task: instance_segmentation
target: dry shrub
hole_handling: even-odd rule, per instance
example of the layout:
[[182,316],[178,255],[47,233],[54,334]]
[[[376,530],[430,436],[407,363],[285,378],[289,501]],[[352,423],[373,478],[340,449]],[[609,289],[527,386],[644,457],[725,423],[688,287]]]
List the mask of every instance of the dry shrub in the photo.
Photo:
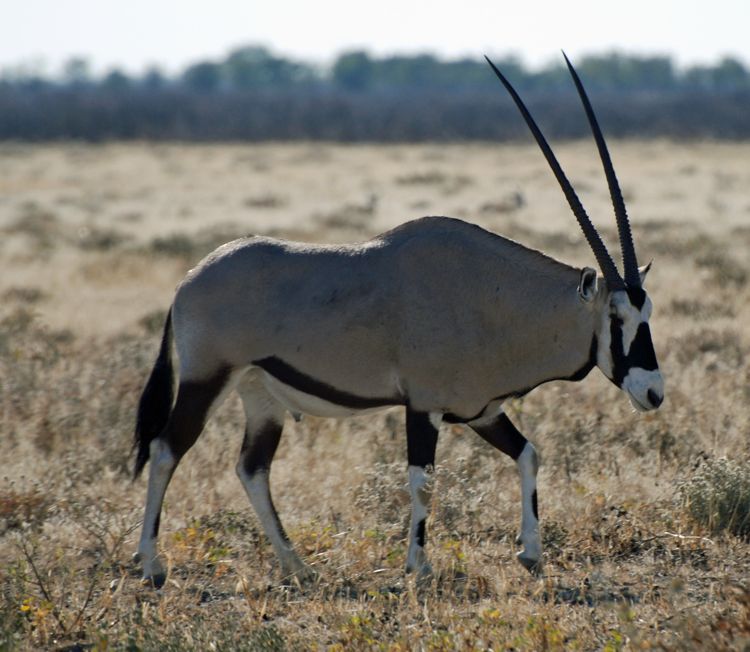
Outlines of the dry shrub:
[[221,245],[247,235],[245,230],[235,224],[225,224],[201,231],[195,234],[181,233],[176,233],[166,236],[154,238],[148,246],[148,251],[159,256],[180,258],[193,263],[201,259]]
[[38,287],[24,286],[10,287],[3,293],[2,297],[4,301],[25,304],[36,304],[50,297],[48,293]]
[[59,217],[51,211],[40,206],[35,202],[27,202],[21,206],[21,213],[13,223],[5,229],[6,233],[13,235],[20,235],[26,237],[33,247],[39,251],[52,249],[62,237],[62,229]]
[[735,317],[735,311],[732,305],[726,302],[714,301],[704,301],[697,299],[676,298],[670,303],[669,310],[675,315],[687,317],[694,320],[708,321],[723,317],[730,318]]
[[[18,443],[26,440],[34,442],[37,452],[49,454],[55,451],[65,453],[77,442],[98,445],[105,454],[90,459],[94,465],[85,471],[91,479],[104,468],[112,468],[127,474],[130,433],[133,429],[135,402],[154,355],[148,342],[121,335],[110,340],[78,342],[70,331],[52,329],[42,323],[35,313],[19,307],[0,319],[0,376],[3,380],[0,396],[0,426],[8,443]],[[74,460],[68,473],[74,473],[81,463]]]
[[0,535],[11,529],[31,528],[40,526],[47,519],[50,502],[50,498],[44,494],[38,485],[29,489],[19,489],[12,486],[0,493]]
[[124,243],[132,240],[132,237],[118,230],[111,228],[103,228],[95,226],[81,227],[78,231],[78,237],[77,246],[84,251],[109,251],[118,248]]
[[187,622],[176,619],[155,620],[146,626],[139,623],[133,623],[134,627],[123,649],[166,652],[183,652],[187,650],[231,650],[239,652],[284,652],[288,647],[283,636],[274,624],[251,627],[244,623],[237,623],[237,613],[230,611],[224,618],[223,626],[216,628],[215,617],[197,613]]
[[523,194],[517,191],[507,193],[500,199],[483,203],[479,208],[479,212],[484,215],[512,213],[526,205],[526,200]]
[[379,524],[402,524],[401,536],[405,535],[408,521],[407,508],[410,499],[406,485],[406,476],[403,462],[389,463],[383,463],[377,462],[373,468],[365,473],[365,482],[354,492],[354,503],[361,512],[374,520],[372,526]]
[[736,369],[744,363],[746,350],[739,332],[732,328],[717,329],[709,328],[704,328],[697,331],[688,332],[675,344],[669,348],[677,351],[677,356],[680,362],[686,365],[696,360],[703,360],[707,365],[720,363]]
[[164,326],[167,314],[165,310],[159,308],[158,310],[152,311],[143,316],[138,322],[140,326],[144,329],[145,333],[150,336],[160,335]]
[[712,283],[719,286],[732,285],[736,287],[742,287],[746,284],[748,275],[747,269],[732,257],[728,252],[717,249],[700,256],[696,260],[696,264],[699,268],[708,270],[711,274],[710,279]]
[[[683,643],[690,642],[690,648],[697,650],[710,650],[720,652],[732,652],[736,650],[747,651],[750,647],[750,589],[746,586],[734,582],[729,585],[721,588],[719,601],[722,606],[719,614],[705,622],[694,619],[685,619],[679,624],[683,630]],[[678,650],[685,649],[684,644],[666,647],[667,650]]]
[[716,534],[726,531],[739,537],[750,538],[750,463],[733,461],[726,458],[706,460],[690,478],[682,482],[678,487],[684,509],[695,522]]
[[672,232],[659,230],[651,232],[645,231],[639,239],[639,244],[652,256],[661,258],[669,258],[682,261],[687,258],[702,255],[714,256],[718,246],[711,237],[704,233],[696,233],[695,227],[691,226],[678,225]]
[[437,170],[428,170],[430,171],[412,173],[400,176],[395,179],[396,184],[403,186],[439,186],[444,194],[448,195],[455,194],[467,186],[472,184],[471,178],[460,174],[447,174]]
[[248,197],[243,201],[244,205],[250,208],[257,208],[261,209],[278,208],[283,206],[286,204],[286,200],[280,196],[272,194],[263,194],[260,195]]

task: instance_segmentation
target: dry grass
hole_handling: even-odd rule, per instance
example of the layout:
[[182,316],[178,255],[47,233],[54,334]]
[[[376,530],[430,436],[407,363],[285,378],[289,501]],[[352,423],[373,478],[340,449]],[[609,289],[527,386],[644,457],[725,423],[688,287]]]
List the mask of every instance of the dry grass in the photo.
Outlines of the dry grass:
[[[255,231],[324,242],[360,239],[422,214],[448,214],[472,220],[580,265],[592,260],[538,151],[524,146],[334,146],[309,144],[245,146],[117,145],[0,146],[0,454],[5,462],[0,488],[0,649],[162,649],[339,650],[746,649],[750,642],[750,561],[744,505],[750,474],[750,194],[749,145],[623,142],[612,145],[642,259],[656,258],[648,283],[656,308],[651,325],[667,382],[667,400],[658,414],[640,415],[596,371],[582,384],[554,383],[509,406],[511,417],[543,452],[539,491],[547,573],[534,580],[513,560],[520,488],[512,465],[463,427],[444,427],[438,450],[437,490],[427,543],[437,575],[423,587],[403,575],[408,507],[402,415],[397,410],[343,421],[310,419],[288,424],[272,474],[277,505],[300,552],[321,574],[315,587],[280,586],[277,563],[233,473],[242,427],[240,405],[230,399],[179,468],[167,496],[161,540],[171,577],[160,593],[143,587],[130,555],[134,550],[146,483],[130,484],[128,466],[135,404],[157,347],[160,323],[178,279],[206,252],[223,240]],[[595,221],[613,231],[606,189],[591,143],[571,143],[558,149]]]

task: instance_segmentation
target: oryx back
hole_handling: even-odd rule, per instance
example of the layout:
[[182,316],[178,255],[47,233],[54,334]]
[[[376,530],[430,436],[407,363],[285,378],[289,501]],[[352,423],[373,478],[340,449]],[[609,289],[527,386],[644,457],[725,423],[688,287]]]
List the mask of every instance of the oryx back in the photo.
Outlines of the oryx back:
[[[438,217],[416,220],[362,244],[341,246],[320,246],[253,237],[225,245],[192,270],[178,290],[173,309],[175,337],[183,378],[198,379],[213,376],[221,367],[240,372],[258,366],[268,374],[271,391],[280,392],[279,383],[352,411],[387,405],[408,404],[429,411],[474,415],[494,398],[534,387],[543,381],[572,374],[582,365],[580,339],[585,339],[583,349],[588,353],[593,319],[575,300],[580,271],[521,245],[461,221]],[[551,350],[543,346],[548,340],[557,343]]]

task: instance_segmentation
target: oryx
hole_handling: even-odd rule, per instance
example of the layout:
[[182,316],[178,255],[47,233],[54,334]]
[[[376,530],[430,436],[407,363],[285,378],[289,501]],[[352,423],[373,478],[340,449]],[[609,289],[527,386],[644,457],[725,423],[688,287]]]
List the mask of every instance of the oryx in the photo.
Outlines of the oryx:
[[[580,80],[566,57],[596,141],[613,201],[623,257],[624,277],[620,274],[545,139],[514,89],[490,61],[493,69],[512,96],[547,159],[598,262],[602,277],[589,267],[578,269],[461,220],[430,216],[403,225],[363,243],[332,246],[299,243],[255,236],[224,244],[198,264],[179,285],[165,324],[159,354],[140,400],[135,436],[136,476],[151,459],[144,523],[138,551],[145,578],[160,587],[166,576],[157,554],[157,536],[163,497],[178,462],[198,438],[210,414],[231,390],[237,390],[244,404],[247,428],[236,470],[286,575],[306,576],[309,571],[292,548],[272,502],[268,476],[287,413],[338,416],[399,404],[406,407],[407,452],[412,511],[406,568],[424,574],[430,571],[424,547],[431,484],[429,480],[441,421],[467,424],[489,443],[515,460],[520,473],[522,506],[519,561],[531,570],[542,562],[536,494],[537,453],[502,411],[502,403],[553,379],[582,380],[595,365],[629,396],[637,410],[655,410],[663,401],[663,384],[649,330],[651,302],[641,284],[648,268],[639,270],[623,200],[602,134]],[[174,373],[173,347],[180,369]]]

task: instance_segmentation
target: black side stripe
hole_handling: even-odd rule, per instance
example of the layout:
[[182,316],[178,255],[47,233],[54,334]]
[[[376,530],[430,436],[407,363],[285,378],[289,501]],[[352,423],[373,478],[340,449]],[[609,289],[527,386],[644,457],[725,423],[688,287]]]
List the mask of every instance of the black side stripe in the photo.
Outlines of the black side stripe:
[[271,356],[251,362],[281,382],[299,391],[316,397],[333,404],[352,409],[363,409],[405,404],[404,397],[363,397],[341,390],[310,376],[298,370],[275,356]]

